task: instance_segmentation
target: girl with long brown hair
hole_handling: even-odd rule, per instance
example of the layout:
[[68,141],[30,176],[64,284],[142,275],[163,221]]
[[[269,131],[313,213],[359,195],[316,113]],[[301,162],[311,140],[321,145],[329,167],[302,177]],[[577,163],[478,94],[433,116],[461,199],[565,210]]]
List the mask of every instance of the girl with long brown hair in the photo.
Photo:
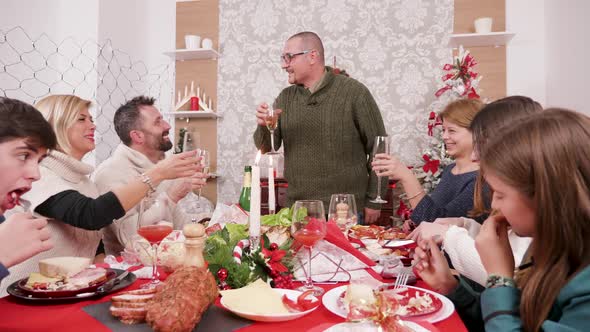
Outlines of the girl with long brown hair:
[[[509,126],[487,144],[481,155],[481,169],[487,182],[493,190],[492,207],[496,213],[485,221],[476,239],[476,246],[488,275],[487,288],[481,295],[481,310],[486,331],[522,330],[529,331],[581,331],[587,329],[587,318],[590,314],[590,145],[583,143],[590,141],[590,118],[582,114],[560,109],[550,109],[532,116],[520,122]],[[416,251],[420,261],[417,267],[421,276],[430,279],[448,280],[449,271],[443,256],[431,239],[422,243]],[[530,261],[516,269],[507,234],[508,225],[520,236],[531,236],[533,241],[529,250]]]

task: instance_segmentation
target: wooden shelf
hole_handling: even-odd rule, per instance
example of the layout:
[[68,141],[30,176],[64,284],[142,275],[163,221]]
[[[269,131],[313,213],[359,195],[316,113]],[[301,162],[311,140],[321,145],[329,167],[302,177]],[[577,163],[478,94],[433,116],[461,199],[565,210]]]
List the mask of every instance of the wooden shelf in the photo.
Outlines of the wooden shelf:
[[175,117],[173,118],[217,118],[221,117],[215,112],[205,111],[174,111],[170,112],[163,112],[163,115]]
[[201,59],[216,59],[219,57],[219,53],[212,49],[206,49],[200,48],[198,49],[178,49],[174,51],[170,52],[164,52],[164,54],[168,56],[177,61],[194,60]]
[[455,48],[459,47],[461,44],[465,47],[474,46],[499,46],[506,45],[515,35],[515,33],[509,32],[493,32],[489,33],[485,33],[481,34],[476,33],[460,34],[452,34],[449,40],[449,46]]

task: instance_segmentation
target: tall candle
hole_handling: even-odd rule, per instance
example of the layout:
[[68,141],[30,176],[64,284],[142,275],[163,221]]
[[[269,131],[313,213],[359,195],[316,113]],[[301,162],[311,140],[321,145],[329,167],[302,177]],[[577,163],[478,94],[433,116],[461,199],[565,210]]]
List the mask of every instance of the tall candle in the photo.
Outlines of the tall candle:
[[250,236],[256,237],[260,236],[260,202],[261,198],[260,177],[260,168],[258,165],[260,157],[260,151],[259,151],[256,158],[255,163],[252,167],[251,199],[250,206],[250,223],[249,230]]
[[268,181],[268,198],[269,214],[274,214],[275,212],[275,186],[274,173],[273,156],[269,155]]

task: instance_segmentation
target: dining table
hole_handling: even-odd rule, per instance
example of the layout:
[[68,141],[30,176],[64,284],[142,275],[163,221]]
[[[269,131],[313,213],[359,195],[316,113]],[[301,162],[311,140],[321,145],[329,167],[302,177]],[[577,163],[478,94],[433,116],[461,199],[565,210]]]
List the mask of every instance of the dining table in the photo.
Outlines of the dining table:
[[[102,297],[69,301],[55,301],[41,302],[24,300],[9,295],[0,299],[0,331],[94,331],[98,332],[107,331],[138,331],[142,329],[132,329],[128,326],[118,322],[114,325],[108,326],[88,313],[85,308],[95,307],[99,304],[104,304],[104,308],[108,308],[109,299],[119,292],[115,292]],[[253,331],[267,332],[286,331],[297,331],[318,332],[323,331],[337,324],[345,322],[344,318],[339,317],[320,304],[318,308],[309,314],[294,320],[281,322],[261,322],[249,321],[236,317],[234,317],[243,321],[237,329],[231,328],[226,331],[254,332]],[[448,331],[457,332],[468,331],[456,312],[440,322],[432,324],[425,322],[419,322],[426,330],[443,332]],[[140,288],[148,279],[138,279],[124,289],[125,291]],[[234,319],[233,315],[225,310],[217,299],[215,307],[229,318]],[[389,282],[370,268],[366,270],[375,278],[385,282]],[[327,291],[335,287],[347,284],[345,283],[319,285]],[[428,285],[419,279],[414,286],[429,289]],[[152,330],[145,324],[143,329],[148,331]],[[213,331],[222,332],[226,330],[217,328]],[[162,273],[162,279],[165,279],[166,274]],[[196,328],[195,332],[205,330]],[[133,267],[131,271],[139,267]]]

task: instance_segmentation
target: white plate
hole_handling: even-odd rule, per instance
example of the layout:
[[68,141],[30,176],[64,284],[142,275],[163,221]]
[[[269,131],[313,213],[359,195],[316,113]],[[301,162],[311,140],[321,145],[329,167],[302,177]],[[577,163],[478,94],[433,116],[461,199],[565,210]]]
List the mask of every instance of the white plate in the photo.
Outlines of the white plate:
[[[325,330],[324,332],[375,332],[379,331],[377,326],[371,322],[362,322],[358,323],[350,322],[346,322],[344,323],[336,324]],[[430,332],[430,331],[419,325],[413,322],[407,321],[403,321],[404,325],[409,328],[416,332]]]
[[[305,311],[301,312],[297,312],[282,314],[263,314],[240,311],[235,310],[228,307],[224,302],[223,296],[220,301],[221,305],[228,310],[241,317],[252,320],[256,321],[265,322],[276,322],[287,321],[299,318],[308,314],[312,312],[318,308],[319,304],[312,309]],[[289,299],[296,301],[298,296],[302,294],[302,292],[294,290],[287,289],[283,289],[275,288],[273,290],[280,294],[281,297],[286,294]],[[314,302],[319,301],[316,297],[312,296],[308,296],[307,298],[311,298]]]
[[[414,318],[405,318],[408,320],[423,320],[431,323],[435,323],[443,320],[451,316],[455,309],[453,304],[449,299],[442,295],[432,291],[418,287],[406,286],[407,288],[411,288],[428,293],[439,298],[443,305],[441,309],[429,315],[421,315]],[[347,285],[344,286],[336,287],[327,292],[323,295],[322,302],[327,309],[334,314],[346,319],[347,313],[338,303],[338,300],[343,292],[347,290]]]

